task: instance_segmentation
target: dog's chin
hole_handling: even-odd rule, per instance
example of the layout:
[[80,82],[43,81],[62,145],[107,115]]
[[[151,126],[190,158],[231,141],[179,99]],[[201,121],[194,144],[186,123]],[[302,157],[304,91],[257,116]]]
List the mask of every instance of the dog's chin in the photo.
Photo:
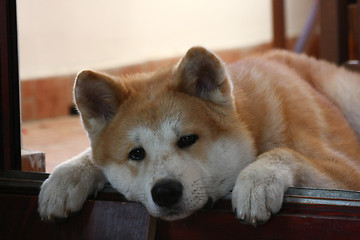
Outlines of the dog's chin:
[[171,211],[163,215],[159,216],[159,218],[160,218],[167,221],[174,221],[183,219],[189,216],[193,213],[193,211],[189,212],[178,212],[174,211],[174,212]]
[[209,197],[208,200],[203,206],[196,210],[185,211],[167,210],[158,216],[160,218],[167,221],[171,221],[180,220],[185,218],[191,215],[195,212],[201,209],[208,209],[212,208],[214,202],[213,202],[212,198]]

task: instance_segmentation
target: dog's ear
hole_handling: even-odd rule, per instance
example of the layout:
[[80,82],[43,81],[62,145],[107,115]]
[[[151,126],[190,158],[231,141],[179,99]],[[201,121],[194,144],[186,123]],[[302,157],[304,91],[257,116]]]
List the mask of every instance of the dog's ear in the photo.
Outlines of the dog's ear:
[[108,75],[88,70],[84,70],[77,75],[74,88],[74,94],[75,102],[80,113],[84,126],[88,132],[90,138],[97,134],[114,116],[118,107],[125,99],[127,95],[126,89],[122,82],[114,80]]
[[175,88],[180,91],[188,94],[197,97],[213,102],[217,104],[226,105],[233,103],[232,88],[231,81],[227,73],[225,65],[222,60],[209,50],[201,47],[193,47],[187,52],[185,56],[180,62],[175,71]]

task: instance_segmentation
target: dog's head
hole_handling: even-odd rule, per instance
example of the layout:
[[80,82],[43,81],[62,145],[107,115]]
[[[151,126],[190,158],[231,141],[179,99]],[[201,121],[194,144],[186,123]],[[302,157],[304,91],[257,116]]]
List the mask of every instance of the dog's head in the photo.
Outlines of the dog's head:
[[182,218],[227,194],[232,188],[239,172],[253,157],[253,144],[245,125],[239,120],[238,109],[233,97],[231,80],[222,61],[212,53],[204,48],[197,47],[189,50],[185,57],[174,67],[148,74],[126,76],[116,79],[106,75],[90,71],[83,71],[78,75],[75,85],[75,100],[85,128],[91,141],[94,161],[102,168],[110,183],[130,200],[139,201],[144,204],[150,213],[154,216],[170,220]]

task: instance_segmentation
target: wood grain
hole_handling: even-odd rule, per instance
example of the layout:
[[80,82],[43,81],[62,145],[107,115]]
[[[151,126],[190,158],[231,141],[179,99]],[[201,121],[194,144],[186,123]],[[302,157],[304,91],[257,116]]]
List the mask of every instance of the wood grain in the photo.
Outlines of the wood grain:
[[37,212],[37,196],[6,195],[2,194],[0,196],[0,227],[0,233],[1,239],[92,239],[148,239],[152,233],[150,227],[153,227],[152,219],[145,209],[141,204],[129,202],[125,202],[94,200],[89,200],[81,211],[76,215],[63,222],[55,223],[42,222]]

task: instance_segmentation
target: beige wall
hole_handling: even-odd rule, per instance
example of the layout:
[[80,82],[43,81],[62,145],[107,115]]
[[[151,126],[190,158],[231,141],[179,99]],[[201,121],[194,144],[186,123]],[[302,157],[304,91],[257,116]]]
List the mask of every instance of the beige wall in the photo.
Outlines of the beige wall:
[[[199,0],[59,0],[18,0],[18,25],[20,64],[20,75],[22,80],[77,72],[84,68],[103,69],[181,55],[190,47],[194,45],[202,45],[212,49],[225,49],[249,46],[272,41],[271,0],[223,0],[219,1]],[[314,0],[287,0],[288,32],[290,36],[297,35],[301,30]]]

